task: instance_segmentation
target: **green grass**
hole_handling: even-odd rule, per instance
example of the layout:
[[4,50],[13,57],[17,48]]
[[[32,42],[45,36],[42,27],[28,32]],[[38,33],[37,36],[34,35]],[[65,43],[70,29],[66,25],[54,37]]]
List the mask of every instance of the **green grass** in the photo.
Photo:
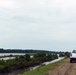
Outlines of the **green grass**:
[[66,58],[65,58],[61,60],[51,64],[39,67],[37,69],[30,71],[28,71],[22,74],[23,75],[45,75],[46,72],[53,69],[54,68],[59,64],[66,60]]

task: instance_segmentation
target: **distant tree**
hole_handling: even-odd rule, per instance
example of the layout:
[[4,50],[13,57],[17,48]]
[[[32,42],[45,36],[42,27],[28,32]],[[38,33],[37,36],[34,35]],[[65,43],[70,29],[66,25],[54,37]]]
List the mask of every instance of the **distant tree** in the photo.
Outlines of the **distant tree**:
[[21,55],[20,54],[19,59],[24,59],[24,57],[25,56]]
[[26,53],[25,58],[27,61],[30,61],[30,56],[31,55],[27,54]]
[[65,52],[65,56],[68,57],[70,56],[70,53],[69,52]]
[[63,52],[60,52],[59,55],[59,57],[64,57],[65,56]]
[[11,55],[10,53],[9,57],[13,57],[12,53]]
[[34,58],[43,57],[47,56],[46,55],[46,53],[42,52],[43,53],[38,53],[34,54]]

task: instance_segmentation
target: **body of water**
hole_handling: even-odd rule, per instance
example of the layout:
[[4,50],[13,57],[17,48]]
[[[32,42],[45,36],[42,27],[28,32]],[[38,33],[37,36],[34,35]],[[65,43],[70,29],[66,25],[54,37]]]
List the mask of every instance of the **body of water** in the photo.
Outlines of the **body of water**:
[[0,56],[4,56],[13,55],[25,55],[25,53],[0,53]]
[[4,60],[15,59],[15,57],[4,57],[0,58],[0,60]]

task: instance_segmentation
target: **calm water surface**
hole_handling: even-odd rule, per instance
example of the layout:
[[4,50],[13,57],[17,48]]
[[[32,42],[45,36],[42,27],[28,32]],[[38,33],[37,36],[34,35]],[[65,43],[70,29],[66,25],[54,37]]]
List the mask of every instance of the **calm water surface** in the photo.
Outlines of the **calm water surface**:
[[0,53],[0,56],[4,56],[13,55],[25,55],[25,53]]

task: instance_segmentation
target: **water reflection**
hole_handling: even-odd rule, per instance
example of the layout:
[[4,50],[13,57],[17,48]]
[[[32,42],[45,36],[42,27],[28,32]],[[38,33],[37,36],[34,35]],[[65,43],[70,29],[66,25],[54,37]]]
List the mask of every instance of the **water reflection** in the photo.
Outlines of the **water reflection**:
[[9,73],[4,73],[0,74],[1,75],[20,75],[24,72],[31,70],[29,69],[19,69],[21,70],[16,70],[12,71]]
[[4,60],[15,59],[15,57],[4,57],[0,58],[0,60]]

